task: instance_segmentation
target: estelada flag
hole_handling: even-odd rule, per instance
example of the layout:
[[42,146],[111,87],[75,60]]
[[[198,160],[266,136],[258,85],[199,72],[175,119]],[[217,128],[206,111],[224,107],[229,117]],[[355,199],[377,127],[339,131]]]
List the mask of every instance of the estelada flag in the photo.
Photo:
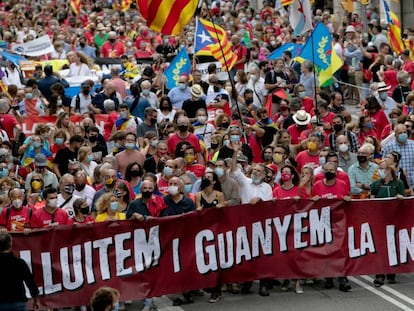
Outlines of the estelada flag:
[[149,28],[164,34],[171,34],[176,35],[180,34],[185,26],[193,16],[198,4],[198,0],[137,0],[137,5],[141,14],[146,20]]

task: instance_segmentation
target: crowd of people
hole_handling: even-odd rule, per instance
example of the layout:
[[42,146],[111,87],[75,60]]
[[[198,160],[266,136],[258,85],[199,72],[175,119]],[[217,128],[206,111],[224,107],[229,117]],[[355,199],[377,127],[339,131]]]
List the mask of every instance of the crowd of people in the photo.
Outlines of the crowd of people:
[[[56,52],[32,59],[36,61],[59,59],[68,59],[69,76],[87,76],[100,68],[93,64],[97,57],[121,59],[122,67],[112,67],[109,75],[104,76],[99,87],[90,79],[83,80],[78,94],[72,97],[64,93],[69,84],[51,65],[39,66],[25,78],[14,62],[9,61],[1,74],[6,89],[0,95],[0,228],[9,231],[27,231],[54,226],[132,219],[137,221],[241,204],[256,204],[263,201],[291,200],[403,198],[413,194],[414,178],[414,67],[413,58],[414,28],[403,31],[406,48],[399,56],[391,48],[375,8],[368,8],[366,29],[357,13],[344,14],[343,21],[329,9],[315,9],[313,19],[324,23],[331,32],[336,53],[343,59],[344,65],[334,76],[334,85],[320,89],[314,66],[309,60],[299,63],[287,49],[281,58],[270,61],[267,56],[286,42],[305,42],[305,36],[295,38],[284,10],[275,10],[273,1],[264,1],[262,10],[254,10],[247,1],[216,1],[209,5],[203,4],[198,14],[215,22],[227,31],[238,59],[228,78],[223,81],[214,62],[208,66],[208,76],[194,68],[190,76],[181,76],[176,87],[168,90],[163,72],[165,59],[185,48],[192,55],[195,29],[193,19],[177,37],[153,32],[134,8],[126,12],[115,11],[105,2],[83,1],[80,15],[72,14],[67,1],[2,1],[0,36],[8,48],[46,34],[52,39]],[[25,135],[23,126],[28,118],[45,115],[57,117],[55,125],[37,124],[32,135]],[[251,283],[224,285],[230,291],[248,293]],[[395,282],[395,275],[376,275],[375,286]],[[268,297],[272,282],[261,279],[259,294]],[[222,288],[209,289],[211,303],[220,300]],[[137,67],[137,59],[153,57],[153,64]],[[339,279],[339,289],[348,292],[351,288],[344,277]],[[345,101],[356,106],[361,113],[352,115],[346,108]],[[303,293],[302,282],[296,279],[294,291]],[[156,308],[150,298],[144,302],[147,311]],[[280,288],[287,291],[290,282],[286,279]],[[184,300],[192,301],[192,292],[184,294]],[[332,279],[327,279],[326,288],[333,288]],[[72,116],[80,116],[80,123],[73,123]],[[173,303],[179,304],[184,301],[178,297]],[[281,96],[279,90],[290,96]],[[104,116],[104,124],[98,122]]]

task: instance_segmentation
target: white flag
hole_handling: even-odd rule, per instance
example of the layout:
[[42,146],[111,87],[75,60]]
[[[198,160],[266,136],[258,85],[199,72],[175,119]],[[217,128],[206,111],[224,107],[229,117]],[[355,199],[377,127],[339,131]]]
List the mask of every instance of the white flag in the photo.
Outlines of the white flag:
[[12,51],[17,54],[29,56],[33,56],[34,57],[44,55],[52,52],[55,51],[54,47],[48,35],[44,35],[44,36],[38,38],[21,44],[13,44],[11,48]]
[[311,9],[310,0],[294,0],[290,7],[290,11],[289,20],[294,30],[294,36],[298,36],[301,35],[307,31],[312,29],[312,14]]

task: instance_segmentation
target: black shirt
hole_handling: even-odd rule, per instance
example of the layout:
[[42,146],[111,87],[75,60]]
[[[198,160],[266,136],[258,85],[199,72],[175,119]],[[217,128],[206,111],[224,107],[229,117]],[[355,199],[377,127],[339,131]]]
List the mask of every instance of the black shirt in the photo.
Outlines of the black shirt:
[[195,101],[191,99],[190,99],[183,101],[182,110],[183,110],[187,113],[187,117],[190,118],[195,118],[197,110],[201,108],[203,108],[207,111],[205,100],[201,99],[199,99]]
[[[218,159],[221,159],[232,158],[234,151],[233,149],[226,147],[228,146],[223,146],[220,150],[218,155]],[[251,149],[249,145],[244,143],[243,142],[241,149],[242,153],[248,158],[249,163],[251,163],[253,160],[253,154]]]
[[77,158],[77,152],[73,152],[67,147],[59,150],[56,155],[53,161],[53,163],[58,165],[60,174],[62,176],[68,172],[68,168],[69,160],[73,161],[78,159]]
[[[138,213],[144,216],[152,216],[147,206],[148,205],[143,202],[142,198],[132,201],[129,205],[126,214],[126,219],[130,219],[134,213]],[[158,217],[162,217],[167,215],[167,209],[162,209]],[[156,204],[156,202],[152,200],[151,202],[150,200],[150,204]]]
[[24,283],[26,284],[32,297],[36,297],[39,295],[39,291],[32,274],[30,271],[28,266],[24,260],[16,257],[11,253],[0,253],[0,273],[2,281],[0,283],[0,303],[25,302],[29,300],[26,298]]
[[172,196],[168,195],[164,197],[164,202],[165,202],[167,206],[166,211],[168,216],[174,215],[178,215],[190,212],[195,210],[195,206],[193,201],[187,197],[183,196],[182,200],[176,203],[171,197]]

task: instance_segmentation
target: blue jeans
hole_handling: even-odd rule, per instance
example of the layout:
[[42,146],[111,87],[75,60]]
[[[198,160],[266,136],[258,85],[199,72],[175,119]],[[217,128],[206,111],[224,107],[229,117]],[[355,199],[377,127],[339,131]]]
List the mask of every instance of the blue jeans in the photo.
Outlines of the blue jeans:
[[26,302],[13,302],[11,303],[0,303],[0,311],[27,311]]

